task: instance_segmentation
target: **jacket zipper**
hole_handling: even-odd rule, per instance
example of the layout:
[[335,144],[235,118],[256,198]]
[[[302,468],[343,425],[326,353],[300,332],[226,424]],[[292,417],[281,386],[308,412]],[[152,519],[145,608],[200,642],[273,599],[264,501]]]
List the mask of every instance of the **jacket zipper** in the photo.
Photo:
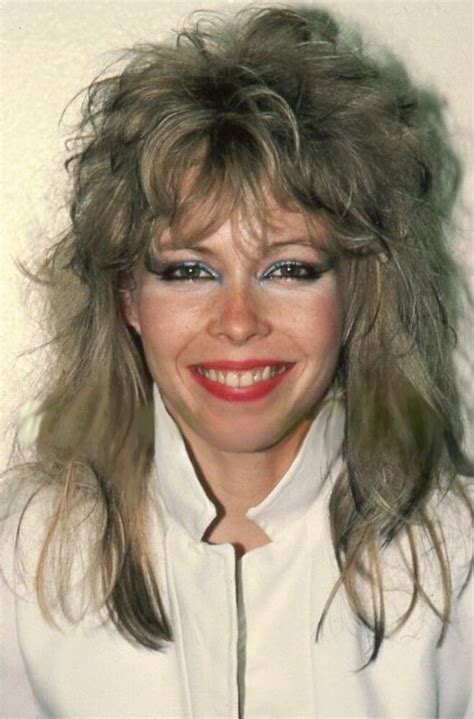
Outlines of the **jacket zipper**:
[[244,719],[245,689],[246,644],[246,625],[243,599],[242,576],[242,566],[240,558],[236,558],[235,571],[236,600],[238,633],[237,644],[237,680],[238,702],[238,715],[239,719]]

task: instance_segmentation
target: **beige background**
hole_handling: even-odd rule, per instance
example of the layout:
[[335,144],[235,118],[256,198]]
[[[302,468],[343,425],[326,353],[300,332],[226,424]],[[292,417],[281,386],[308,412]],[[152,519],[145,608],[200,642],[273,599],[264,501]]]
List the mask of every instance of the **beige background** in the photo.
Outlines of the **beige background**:
[[[32,348],[42,340],[38,325],[39,307],[14,265],[14,258],[32,259],[65,223],[64,203],[66,175],[62,166],[65,158],[64,141],[77,116],[78,103],[71,105],[60,127],[61,114],[71,98],[116,57],[115,52],[140,41],[151,41],[164,37],[189,12],[196,9],[237,9],[249,3],[220,0],[130,1],[73,1],[23,2],[11,0],[1,3],[1,90],[4,98],[1,111],[1,293],[0,366],[2,411],[0,434],[0,465],[5,466],[10,441],[8,429],[23,402],[31,395],[34,383],[48,368],[35,355],[21,358],[20,352]],[[460,258],[473,268],[471,197],[474,197],[472,160],[473,140],[473,4],[469,2],[423,0],[355,2],[334,0],[316,3],[345,21],[348,28],[361,28],[373,51],[382,43],[405,62],[417,83],[437,89],[446,100],[448,128],[465,163],[465,176],[457,216]],[[315,3],[286,1],[286,5],[314,7]],[[468,334],[464,332],[463,345],[469,344]]]

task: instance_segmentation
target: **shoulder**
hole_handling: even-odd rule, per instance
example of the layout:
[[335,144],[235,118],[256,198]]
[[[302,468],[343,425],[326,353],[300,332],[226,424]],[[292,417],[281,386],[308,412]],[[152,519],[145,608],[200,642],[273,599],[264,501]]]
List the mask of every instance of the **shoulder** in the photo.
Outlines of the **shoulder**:
[[17,595],[30,596],[36,593],[39,566],[45,579],[44,590],[53,592],[58,579],[60,584],[76,584],[76,580],[88,573],[93,548],[97,543],[102,516],[98,499],[88,495],[68,496],[64,487],[59,486],[38,473],[25,473],[21,475],[13,473],[0,484],[0,571],[4,584],[13,589]]
[[427,579],[440,559],[444,560],[451,575],[451,582],[456,586],[465,580],[471,566],[472,552],[472,529],[473,485],[462,478],[457,478],[448,491],[435,493],[415,522],[408,525],[402,536],[401,544],[405,558],[411,551],[410,541],[417,551],[420,572],[422,572],[422,578]]
[[464,594],[469,591],[472,563],[472,500],[471,488],[465,483],[460,481],[455,483],[449,491],[433,495],[423,511],[416,520],[409,523],[381,553],[381,566],[389,627],[399,626],[399,621],[406,611],[411,616],[412,599],[416,596],[418,610],[412,615],[423,623],[433,620],[442,629],[441,617],[449,618],[469,607]]
[[34,583],[32,579],[33,566],[39,554],[41,545],[45,536],[45,529],[48,523],[48,519],[52,514],[53,501],[50,494],[41,490],[41,484],[32,477],[21,476],[13,472],[3,479],[0,485],[0,570],[4,583],[11,588],[18,586],[18,579],[21,573],[24,579],[28,575],[30,579],[28,585]]
[[38,713],[20,646],[18,634],[18,607],[32,604],[36,600],[35,589],[36,566],[45,535],[48,518],[54,505],[52,496],[45,492],[38,492],[41,483],[30,477],[16,475],[13,471],[0,480],[0,645],[0,674],[2,678],[0,694],[0,716],[36,717]]
[[472,572],[472,510],[473,484],[462,483],[462,494],[456,493],[442,498],[436,507],[443,536],[443,547],[448,562],[452,592],[450,617],[443,643],[438,644],[439,650],[436,657],[436,661],[440,684],[440,716],[452,716],[447,707],[447,700],[451,694],[459,703],[462,697],[465,704],[469,703],[469,695],[471,698],[470,709],[462,716],[471,716],[473,699],[472,690],[472,666],[474,591]]
[[444,554],[450,574],[450,579],[454,594],[461,592],[469,577],[472,564],[472,542],[474,486],[471,480],[459,477],[453,485],[450,491],[442,495],[435,495],[428,509],[429,516],[438,532],[440,543],[440,549]]

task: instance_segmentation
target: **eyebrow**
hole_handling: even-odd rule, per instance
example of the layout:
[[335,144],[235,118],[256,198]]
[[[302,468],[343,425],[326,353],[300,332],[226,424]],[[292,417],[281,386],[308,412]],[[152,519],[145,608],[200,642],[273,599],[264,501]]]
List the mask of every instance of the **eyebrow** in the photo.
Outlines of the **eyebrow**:
[[297,238],[295,239],[286,239],[267,243],[267,247],[271,249],[275,247],[293,246],[294,245],[306,246],[316,250],[323,249],[322,245],[317,242],[311,240],[306,238]]
[[[313,241],[309,239],[300,237],[300,238],[278,240],[265,243],[264,246],[271,252],[275,249],[283,247],[301,246],[308,247],[314,250],[321,251],[326,251],[323,245],[318,242]],[[189,250],[198,252],[210,256],[215,256],[217,254],[213,249],[208,247],[200,242],[187,245],[181,245],[176,247],[171,245],[158,248],[158,252],[177,251],[181,250],[185,251]]]

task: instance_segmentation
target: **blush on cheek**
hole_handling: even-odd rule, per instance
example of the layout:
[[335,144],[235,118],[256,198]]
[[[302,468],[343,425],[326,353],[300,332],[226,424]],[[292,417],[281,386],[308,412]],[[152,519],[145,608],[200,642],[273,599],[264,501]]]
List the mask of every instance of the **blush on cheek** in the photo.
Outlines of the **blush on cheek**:
[[328,303],[322,312],[320,322],[318,323],[319,331],[338,343],[342,337],[344,315],[341,307],[339,303]]
[[298,337],[311,339],[315,343],[319,345],[324,343],[339,342],[342,336],[344,320],[344,310],[341,296],[336,286],[315,297],[311,303],[303,303],[299,305],[293,305],[291,309],[292,324]]

